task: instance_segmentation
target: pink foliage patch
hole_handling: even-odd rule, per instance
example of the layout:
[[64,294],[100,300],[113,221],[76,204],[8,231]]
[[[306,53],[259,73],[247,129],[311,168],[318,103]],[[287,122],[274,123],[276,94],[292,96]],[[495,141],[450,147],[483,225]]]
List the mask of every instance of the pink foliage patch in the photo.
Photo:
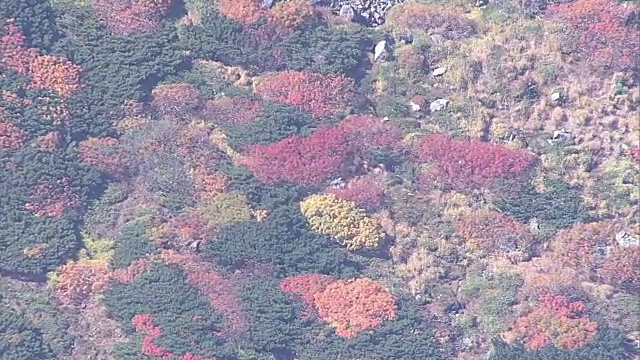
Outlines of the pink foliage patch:
[[198,260],[194,255],[179,253],[174,251],[166,250],[161,253],[161,257],[165,262],[178,265],[183,268],[187,276],[187,281],[209,299],[212,308],[226,318],[225,327],[220,335],[227,338],[241,335],[247,330],[247,326],[240,300],[237,294],[237,287],[233,285],[231,281],[227,279],[213,269],[208,263]]
[[549,9],[550,16],[557,18],[559,22],[568,24],[567,42],[572,46],[571,50],[580,55],[591,65],[597,67],[600,73],[602,67],[619,71],[624,71],[637,65],[637,55],[640,44],[637,27],[625,24],[637,8],[631,2],[622,2],[615,0],[576,0],[576,1],[557,3],[551,5]]
[[268,184],[274,184],[280,182],[289,182],[307,185],[316,185],[338,176],[343,169],[349,157],[351,148],[347,138],[342,130],[322,125],[308,137],[304,138],[293,136],[269,145],[252,145],[247,147],[245,163],[260,180]]
[[490,185],[497,179],[517,179],[523,176],[535,163],[536,157],[527,151],[511,149],[500,145],[488,143],[477,140],[457,140],[443,134],[432,134],[424,137],[417,143],[413,150],[413,154],[417,160],[423,163],[427,162],[435,164],[435,176],[440,180],[455,188],[463,189],[484,187]]
[[336,126],[347,134],[350,143],[359,154],[365,155],[374,151],[385,150],[397,152],[402,149],[403,132],[398,128],[392,124],[374,116],[366,115],[349,117]]
[[152,29],[156,26],[168,9],[170,5],[170,0],[121,0],[117,1],[109,0],[92,0],[91,5],[96,14],[112,32],[121,35],[129,35],[138,32]]
[[314,295],[324,290],[326,286],[336,280],[334,277],[328,275],[312,273],[314,274],[306,274],[291,276],[280,281],[280,288],[283,292],[299,296],[305,308],[304,316],[309,317],[313,313],[314,305]]
[[359,207],[368,211],[376,211],[382,207],[384,200],[384,188],[380,185],[378,181],[363,177],[355,178],[348,182],[346,186],[342,188],[328,188],[325,192],[333,194],[342,199],[355,202]]
[[170,357],[174,355],[163,347],[154,342],[161,334],[161,329],[159,326],[155,326],[151,315],[145,314],[138,314],[133,317],[132,322],[135,327],[136,331],[145,334],[142,344],[142,353],[147,356]]

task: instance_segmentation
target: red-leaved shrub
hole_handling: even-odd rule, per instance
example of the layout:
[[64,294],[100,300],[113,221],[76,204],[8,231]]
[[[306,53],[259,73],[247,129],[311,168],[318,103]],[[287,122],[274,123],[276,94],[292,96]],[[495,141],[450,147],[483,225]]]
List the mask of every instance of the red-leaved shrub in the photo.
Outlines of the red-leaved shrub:
[[373,153],[384,150],[399,153],[403,147],[402,142],[404,136],[402,131],[394,125],[379,118],[367,115],[349,117],[339,123],[337,127],[345,132],[356,153],[361,156],[366,157]]
[[617,71],[624,71],[637,66],[637,56],[640,45],[640,38],[637,27],[626,24],[634,9],[634,5],[629,2],[622,2],[615,0],[578,0],[566,3],[556,3],[551,5],[548,11],[549,16],[567,25],[567,30],[564,34],[564,41],[574,55],[579,55],[585,63],[591,65],[600,73],[603,69]]
[[333,194],[342,199],[355,202],[362,209],[372,212],[378,210],[382,207],[384,200],[384,188],[378,183],[380,182],[364,177],[360,177],[350,180],[345,187],[339,188],[328,188],[325,192]]
[[264,145],[248,145],[245,157],[245,165],[251,169],[257,178],[266,183],[273,184],[280,182],[289,182],[307,185],[318,185],[325,181],[337,177],[345,167],[350,154],[350,146],[347,138],[342,130],[322,125],[317,128],[315,132],[305,138],[294,136],[287,138],[272,144]]
[[498,179],[520,179],[526,175],[528,170],[534,165],[536,158],[533,154],[523,150],[511,149],[500,145],[488,143],[477,140],[457,140],[443,134],[432,134],[424,137],[413,147],[413,156],[422,163],[428,162],[435,165],[435,175],[437,179],[456,189],[474,189],[488,186]]

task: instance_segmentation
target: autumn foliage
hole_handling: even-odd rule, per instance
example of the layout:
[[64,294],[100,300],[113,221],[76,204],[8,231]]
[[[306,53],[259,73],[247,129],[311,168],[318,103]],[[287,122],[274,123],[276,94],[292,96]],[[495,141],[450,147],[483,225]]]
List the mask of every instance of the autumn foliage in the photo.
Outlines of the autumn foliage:
[[527,258],[530,247],[534,240],[534,236],[527,226],[517,221],[505,214],[489,210],[479,210],[463,218],[458,222],[457,227],[459,232],[465,239],[470,248],[484,255],[505,254],[513,260],[523,260]]
[[178,265],[184,270],[187,276],[187,281],[209,299],[212,309],[221,314],[225,317],[225,325],[221,335],[228,337],[240,335],[247,330],[248,326],[243,312],[242,305],[237,293],[237,289],[230,280],[222,276],[219,272],[215,271],[209,263],[199,261],[198,258],[191,254],[184,254],[169,250],[162,252],[160,256],[166,263]]
[[81,160],[88,165],[94,166],[104,172],[113,176],[118,176],[124,174],[126,171],[123,150],[118,139],[114,138],[107,137],[103,138],[89,138],[79,143],[79,152]]
[[81,260],[77,261],[71,261],[61,267],[57,275],[55,289],[58,296],[62,302],[68,305],[80,305],[84,303],[94,294],[98,294],[104,290],[108,282],[111,278],[109,268],[105,262],[88,260]]
[[61,134],[57,131],[53,131],[46,134],[35,139],[35,144],[39,149],[44,150],[51,151],[59,147],[62,143]]
[[261,0],[218,0],[218,9],[220,13],[231,19],[247,25],[255,22],[263,16],[264,12],[260,7]]
[[598,324],[582,314],[584,310],[584,303],[580,301],[571,302],[564,297],[545,294],[540,297],[540,303],[532,311],[516,320],[509,331],[504,335],[509,342],[520,341],[529,349],[539,349],[550,344],[560,348],[579,348],[586,345],[593,340],[597,332]]
[[583,60],[587,60],[589,64],[616,70],[625,70],[637,65],[637,52],[640,45],[637,28],[626,24],[627,20],[634,10],[633,4],[611,0],[578,0],[573,2],[552,4],[549,9],[550,16],[568,25],[569,29],[566,39],[574,52],[583,56]]
[[9,122],[4,121],[0,121],[0,149],[7,150],[14,150],[20,148],[24,143],[27,138],[28,134],[24,131]]
[[640,276],[635,265],[640,258],[640,249],[636,246],[623,247],[615,240],[618,230],[614,223],[606,222],[598,222],[586,224],[576,224],[572,228],[560,231],[557,235],[552,245],[552,249],[555,254],[562,262],[595,279],[614,285],[620,285],[624,284],[636,286],[640,286]]
[[105,0],[91,0],[91,6],[96,14],[112,32],[121,35],[129,35],[138,32],[153,29],[158,23],[169,8],[171,0],[121,0],[117,1]]
[[304,199],[300,204],[301,211],[307,219],[312,230],[322,234],[331,236],[340,244],[347,247],[348,250],[357,250],[363,248],[374,249],[381,245],[385,237],[385,234],[374,220],[366,215],[365,211],[357,207],[354,202],[343,200],[332,194],[322,194],[320,195],[312,195]]
[[360,156],[367,157],[374,153],[382,151],[388,151],[398,153],[402,150],[402,142],[404,135],[402,131],[394,125],[377,117],[366,115],[348,117],[337,125],[338,128],[344,131],[355,151]]
[[161,327],[155,325],[151,316],[147,314],[138,314],[133,317],[132,322],[135,327],[136,331],[145,335],[142,344],[142,354],[147,356],[168,357],[172,356],[171,352],[170,352],[162,346],[155,343],[155,339],[162,335]]
[[255,86],[254,91],[267,99],[291,105],[308,112],[314,117],[319,118],[335,115],[345,110],[349,105],[354,93],[354,83],[353,79],[340,75],[325,75],[303,71],[283,71],[262,77]]
[[362,278],[353,280],[337,281],[327,285],[324,290],[314,295],[314,302],[320,318],[326,321],[336,330],[336,334],[342,337],[351,338],[366,330],[378,327],[384,320],[392,320],[396,317],[397,305],[394,297],[380,283],[368,278]]
[[152,106],[164,115],[180,116],[185,117],[194,112],[202,105],[202,100],[200,92],[194,85],[186,83],[172,83],[158,86],[152,90]]
[[208,120],[218,124],[241,125],[246,124],[255,119],[262,113],[263,107],[260,101],[239,97],[225,97],[217,99],[210,100],[205,103],[202,112],[203,117]]
[[379,181],[366,177],[357,177],[348,182],[345,187],[334,187],[328,188],[325,192],[336,196],[341,199],[356,203],[362,209],[373,212],[381,208],[384,202],[385,196],[385,192],[384,188]]
[[305,138],[293,136],[269,145],[249,145],[246,152],[246,164],[261,181],[270,184],[281,182],[289,182],[307,185],[316,185],[338,176],[344,168],[348,158],[350,146],[344,132],[339,129],[321,126],[309,136]]
[[180,356],[176,356],[161,345],[155,343],[155,340],[162,335],[162,329],[154,323],[152,315],[147,314],[136,314],[131,321],[135,328],[136,332],[141,333],[145,335],[142,342],[142,354],[148,356],[159,357],[167,359],[194,360],[217,360],[214,358],[204,357],[188,352]]
[[4,35],[0,39],[0,63],[22,75],[29,76],[30,80],[27,88],[38,89],[47,89],[57,92],[62,98],[67,98],[75,92],[80,89],[80,67],[63,58],[49,55],[40,55],[36,49],[30,49],[26,48],[26,39],[17,26],[11,22],[4,26],[3,31]]
[[304,0],[292,0],[290,1],[285,1],[277,2],[269,12],[267,16],[269,20],[289,30],[295,30],[300,28],[316,17],[315,11],[311,2]]
[[67,60],[59,57],[47,55],[42,55],[36,57],[29,65],[29,73],[31,80],[30,86],[34,88],[45,89],[49,89],[55,91],[64,98],[68,97],[78,90],[80,87],[79,79],[81,70],[79,66],[73,64]]
[[312,273],[314,274],[305,274],[292,276],[281,280],[280,287],[283,292],[299,296],[305,307],[305,316],[310,316],[314,307],[315,295],[325,289],[327,285],[336,280],[334,277],[328,275]]
[[477,140],[459,140],[453,139],[443,134],[432,134],[424,137],[415,144],[412,154],[421,162],[427,162],[435,165],[435,178],[456,189],[480,188],[490,186],[496,179],[519,179],[525,176],[527,172],[534,164],[536,159],[534,155],[523,150],[510,149],[500,145],[488,143]]
[[57,217],[62,215],[68,209],[78,206],[80,203],[80,197],[74,191],[71,186],[71,179],[67,177],[52,181],[48,181],[34,186],[31,194],[28,199],[28,201],[25,205],[26,209],[32,212],[37,216]]

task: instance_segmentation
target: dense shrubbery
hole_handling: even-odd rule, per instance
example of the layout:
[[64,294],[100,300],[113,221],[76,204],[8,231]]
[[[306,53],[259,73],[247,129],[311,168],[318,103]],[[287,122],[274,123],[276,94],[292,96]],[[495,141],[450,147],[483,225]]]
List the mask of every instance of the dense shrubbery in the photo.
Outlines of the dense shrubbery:
[[551,180],[547,185],[546,191],[542,193],[537,192],[533,186],[527,186],[522,194],[516,197],[508,198],[499,200],[495,203],[498,208],[516,219],[523,222],[527,222],[534,218],[542,224],[554,229],[565,228],[569,227],[575,223],[587,220],[586,210],[581,201],[578,190],[559,180]]
[[[503,1],[476,8],[466,2],[397,4],[388,12],[386,24],[374,32],[307,1],[203,0],[94,0],[84,1],[0,0],[0,278],[0,359],[90,358],[203,360],[344,359],[624,359],[621,329],[630,340],[635,331],[633,296],[640,285],[635,265],[640,257],[634,213],[638,150],[633,112],[639,105],[630,59],[637,41],[629,37],[637,26],[637,5],[595,0],[550,5],[547,1]],[[448,99],[445,109],[426,111],[434,99]],[[373,59],[374,44],[386,39],[385,53]],[[619,71],[609,84],[602,84],[602,72]],[[489,340],[500,335],[489,354]]]
[[[174,266],[155,264],[130,283],[114,282],[107,290],[104,295],[104,302],[111,316],[121,321],[123,327],[131,332],[140,327],[136,323],[136,316],[147,315],[153,319],[153,323],[161,329],[160,337],[153,338],[154,343],[176,354],[184,354],[190,352],[208,356],[220,355],[224,360],[223,340],[213,334],[220,329],[220,317],[211,311],[207,300],[186,282],[183,271]],[[145,340],[140,351],[144,353]]]
[[330,236],[336,240],[340,245],[344,246],[349,250],[356,250],[364,248],[370,249],[374,249],[380,246],[385,238],[385,234],[375,222],[365,214],[364,210],[361,209],[353,202],[341,199],[332,194],[326,194],[324,195],[313,195],[303,200],[300,204],[301,211],[308,220],[310,228],[318,233]]
[[[295,135],[300,136],[305,135],[311,131],[312,127],[312,120],[310,116],[290,106],[282,104],[268,102],[261,107],[261,111],[252,120],[231,123],[227,122],[223,122],[221,126],[227,136],[229,144],[233,147],[238,149],[242,149],[249,145],[258,144],[266,145],[274,143]],[[240,104],[238,104],[230,110],[240,116],[244,116],[241,114],[237,114],[239,108],[244,114],[251,113],[250,109],[245,110],[246,108]]]
[[240,268],[249,261],[257,261],[261,263],[276,265],[283,274],[295,274],[305,272],[314,272],[330,274],[339,273],[350,271],[345,252],[335,246],[329,238],[311,232],[307,227],[305,219],[295,204],[268,211],[267,218],[261,221],[251,220],[232,225],[222,229],[216,237],[206,245],[205,253],[219,264],[232,269]]
[[0,353],[3,359],[10,360],[27,360],[31,359],[54,360],[55,356],[44,342],[41,333],[38,329],[34,328],[23,318],[0,304]]

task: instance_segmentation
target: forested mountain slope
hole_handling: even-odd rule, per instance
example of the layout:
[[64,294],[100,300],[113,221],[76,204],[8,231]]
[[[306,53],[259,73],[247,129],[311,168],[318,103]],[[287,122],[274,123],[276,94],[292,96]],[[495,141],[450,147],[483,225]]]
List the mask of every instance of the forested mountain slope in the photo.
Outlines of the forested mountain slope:
[[637,357],[640,346],[640,212],[640,93],[639,82],[640,9],[637,1],[597,0],[554,1],[546,0],[423,0],[355,2],[224,0],[0,0],[0,359],[360,360],[475,359],[624,359]]

